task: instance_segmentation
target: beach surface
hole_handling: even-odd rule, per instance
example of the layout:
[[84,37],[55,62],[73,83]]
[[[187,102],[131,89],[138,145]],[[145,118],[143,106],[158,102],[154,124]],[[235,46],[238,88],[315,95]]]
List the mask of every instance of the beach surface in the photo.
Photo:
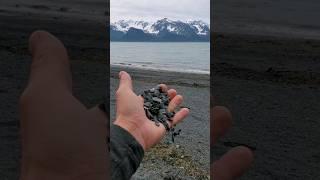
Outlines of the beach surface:
[[110,75],[110,106],[112,121],[115,117],[115,92],[118,87],[118,73],[122,70],[126,71],[132,76],[134,91],[138,94],[143,92],[143,90],[149,89],[161,83],[167,84],[169,88],[173,88],[184,97],[183,106],[191,107],[190,114],[177,128],[182,130],[181,134],[175,138],[175,143],[168,145],[168,139],[164,139],[161,144],[153,148],[149,151],[145,153],[144,159],[133,179],[163,179],[167,178],[184,179],[208,179],[209,175],[210,151],[209,147],[210,141],[210,121],[209,116],[210,82],[209,75],[201,74],[196,74],[173,72],[144,70],[124,67],[111,66]]
[[[20,153],[21,155],[18,103],[19,97],[26,85],[29,73],[31,58],[28,52],[28,36],[35,30],[41,29],[46,30],[52,33],[62,40],[69,52],[73,77],[73,87],[74,95],[84,103],[89,108],[105,101],[107,78],[107,67],[105,46],[106,40],[104,12],[106,8],[100,6],[107,2],[103,1],[92,8],[88,3],[77,1],[76,3],[61,1],[16,1],[5,1],[1,2],[0,13],[0,85],[0,108],[1,112],[0,125],[0,175],[1,179],[6,180],[18,179],[20,172]],[[72,5],[77,3],[77,8]],[[91,12],[94,7],[96,12]]]
[[319,129],[320,125],[319,119],[320,115],[320,41],[291,38],[284,38],[265,36],[221,33],[217,33],[215,54],[215,58],[212,62],[212,83],[214,104],[227,106],[232,111],[234,123],[227,136],[220,140],[211,150],[214,161],[231,148],[238,145],[246,145],[254,150],[255,161],[251,169],[241,179],[315,179],[320,176],[319,169],[319,158],[320,146],[317,142],[320,137]]
[[233,113],[234,124],[230,131],[211,151],[214,159],[217,159],[230,148],[239,145],[246,145],[254,149],[255,160],[253,166],[241,179],[317,179],[320,175],[319,167],[320,157],[320,146],[317,142],[320,138],[319,128],[320,124],[320,24],[318,20],[320,3],[315,1],[283,0],[279,1],[257,0],[253,1],[249,0],[238,1],[234,0],[216,0],[213,7],[213,14],[215,45],[214,57],[211,61],[212,84],[214,104],[227,106]]

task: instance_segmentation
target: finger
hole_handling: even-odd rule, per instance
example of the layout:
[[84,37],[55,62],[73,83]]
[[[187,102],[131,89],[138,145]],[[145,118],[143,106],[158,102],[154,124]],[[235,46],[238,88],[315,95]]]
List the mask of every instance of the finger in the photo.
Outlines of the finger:
[[131,77],[127,72],[123,71],[122,70],[119,74],[120,83],[119,85],[119,89],[117,90],[124,89],[128,89],[132,90],[132,81]]
[[142,102],[143,104],[144,102],[144,98],[140,95],[139,94],[140,99]]
[[240,146],[232,149],[220,159],[213,164],[213,170],[212,168],[213,175],[213,179],[222,180],[232,180],[237,178],[241,176],[245,172],[246,172],[251,165],[253,161],[253,155],[252,151],[245,147]]
[[232,122],[232,116],[230,112],[227,108],[221,106],[217,106],[213,108],[211,112],[211,117],[213,121],[211,124],[211,143],[214,144],[217,140],[220,137],[224,135],[231,126]]
[[188,108],[182,108],[182,109],[178,111],[175,115],[172,120],[172,125],[175,125],[179,123],[189,115],[190,111]]
[[169,112],[173,112],[182,102],[183,101],[183,97],[180,95],[176,95],[170,102],[168,106],[168,110]]
[[171,89],[167,91],[167,93],[171,101],[177,94],[177,93],[175,89]]
[[29,41],[29,49],[32,56],[32,62],[30,75],[29,84],[44,91],[57,91],[61,89],[67,90],[71,92],[72,86],[72,82],[69,61],[66,49],[60,40],[59,40],[54,36],[47,32],[43,31],[36,31],[30,36]]
[[167,85],[163,84],[161,84],[159,85],[162,91],[163,92],[167,92],[168,90],[168,89]]

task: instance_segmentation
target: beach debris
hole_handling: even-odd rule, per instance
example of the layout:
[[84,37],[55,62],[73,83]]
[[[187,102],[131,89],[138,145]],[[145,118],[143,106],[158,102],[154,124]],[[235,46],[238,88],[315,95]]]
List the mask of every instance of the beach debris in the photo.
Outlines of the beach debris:
[[171,135],[171,142],[174,142],[175,135],[176,136],[180,135],[181,131],[181,129],[177,130],[176,132],[175,127],[175,126],[170,127],[169,125],[173,120],[173,118],[175,114],[175,112],[170,112],[168,111],[168,107],[170,100],[170,99],[167,93],[162,91],[161,87],[158,85],[157,87],[149,89],[150,90],[145,90],[141,95],[144,99],[144,108],[147,118],[152,121],[156,123],[154,124],[159,127],[160,123],[165,127],[167,132]]

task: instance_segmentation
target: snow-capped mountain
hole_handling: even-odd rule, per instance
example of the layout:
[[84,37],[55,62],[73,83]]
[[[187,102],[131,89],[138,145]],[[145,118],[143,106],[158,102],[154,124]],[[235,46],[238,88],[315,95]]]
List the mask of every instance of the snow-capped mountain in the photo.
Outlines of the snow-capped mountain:
[[201,21],[189,21],[188,23],[193,27],[197,29],[197,34],[202,35],[208,35],[210,33],[210,29],[208,24]]
[[125,21],[126,20],[121,20],[117,22],[111,24],[111,28],[114,30],[120,31],[125,33],[129,31],[130,28],[140,29],[147,33],[158,33],[154,31],[153,32],[152,23],[143,21],[135,21],[131,20]]
[[200,21],[190,21],[186,22],[169,20],[168,18],[164,18],[155,22],[138,21],[128,20],[122,20],[115,22],[111,23],[110,28],[110,35],[112,41],[209,41],[210,37],[210,31],[209,26],[207,23]]

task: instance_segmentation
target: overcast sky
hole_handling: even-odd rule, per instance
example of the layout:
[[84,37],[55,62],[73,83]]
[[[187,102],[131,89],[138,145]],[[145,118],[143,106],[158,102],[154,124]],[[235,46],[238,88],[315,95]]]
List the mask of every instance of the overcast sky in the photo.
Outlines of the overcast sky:
[[144,20],[149,21],[153,21],[161,19],[166,17],[170,19],[177,20],[187,21],[188,20],[202,20],[210,24],[210,0],[110,0],[111,10],[111,22],[123,19]]

